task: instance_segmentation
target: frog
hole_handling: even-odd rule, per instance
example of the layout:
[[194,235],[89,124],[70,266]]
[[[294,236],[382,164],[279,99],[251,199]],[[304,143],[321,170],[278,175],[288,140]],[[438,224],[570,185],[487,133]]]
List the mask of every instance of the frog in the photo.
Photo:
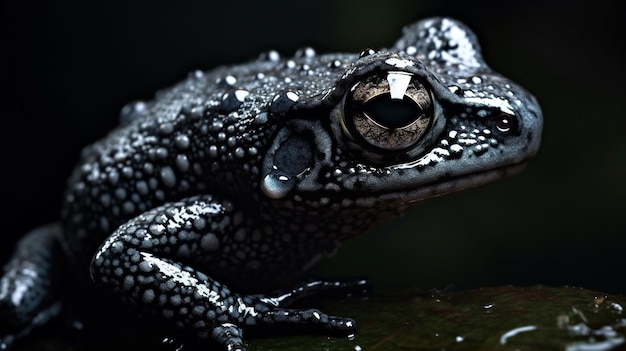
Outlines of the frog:
[[243,331],[260,327],[308,327],[325,332],[354,335],[357,323],[352,318],[329,315],[318,309],[291,306],[305,298],[329,293],[350,294],[370,291],[370,282],[365,278],[319,279],[313,273],[319,261],[336,253],[345,242],[403,214],[426,199],[486,184],[519,173],[539,150],[543,118],[537,99],[521,86],[493,70],[485,62],[476,36],[464,23],[449,17],[430,17],[405,26],[399,39],[390,48],[366,49],[359,53],[317,53],[312,47],[304,47],[288,58],[271,49],[252,61],[192,72],[182,81],[156,93],[150,101],[134,101],[121,109],[119,125],[102,139],[84,148],[67,182],[59,221],[32,230],[18,242],[0,280],[0,323],[3,327],[2,344],[5,350],[39,326],[57,318],[68,303],[62,296],[62,284],[71,284],[76,294],[91,294],[92,289],[171,330],[201,341],[215,342],[227,350],[246,350]]

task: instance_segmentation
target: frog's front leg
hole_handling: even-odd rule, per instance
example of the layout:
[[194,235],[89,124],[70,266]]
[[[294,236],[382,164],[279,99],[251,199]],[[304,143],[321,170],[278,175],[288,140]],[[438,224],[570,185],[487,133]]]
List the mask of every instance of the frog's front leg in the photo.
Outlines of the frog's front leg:
[[252,229],[246,227],[232,204],[210,196],[200,196],[162,206],[128,221],[109,237],[96,254],[91,264],[91,274],[96,283],[113,291],[123,301],[138,308],[140,312],[158,318],[164,324],[193,334],[202,339],[212,338],[222,344],[229,350],[245,350],[242,339],[242,328],[262,324],[315,324],[325,329],[350,333],[354,332],[355,326],[353,319],[329,316],[315,309],[300,310],[283,308],[298,298],[320,291],[362,288],[363,280],[350,283],[320,282],[304,284],[284,293],[271,296],[238,294],[194,267],[206,267],[208,258],[217,247],[224,246],[223,251],[238,232]]
[[63,260],[64,256],[60,245],[61,228],[59,224],[55,223],[39,227],[31,231],[18,242],[13,255],[5,265],[3,274],[0,278],[0,350],[8,349],[14,340],[27,335],[33,328],[46,323],[52,318],[58,315],[61,310],[61,301],[59,294],[60,281],[64,266]]

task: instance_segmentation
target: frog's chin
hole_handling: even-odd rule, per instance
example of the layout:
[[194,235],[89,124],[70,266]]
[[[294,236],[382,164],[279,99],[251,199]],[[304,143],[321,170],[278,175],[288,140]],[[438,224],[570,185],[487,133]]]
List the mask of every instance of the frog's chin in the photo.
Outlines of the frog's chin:
[[372,205],[386,203],[390,202],[397,206],[403,206],[411,207],[411,205],[416,204],[424,200],[488,184],[500,179],[507,178],[521,172],[526,166],[528,162],[524,161],[512,165],[471,173],[441,181],[434,182],[421,186],[417,188],[383,194],[373,197],[367,196],[364,198],[371,198]]

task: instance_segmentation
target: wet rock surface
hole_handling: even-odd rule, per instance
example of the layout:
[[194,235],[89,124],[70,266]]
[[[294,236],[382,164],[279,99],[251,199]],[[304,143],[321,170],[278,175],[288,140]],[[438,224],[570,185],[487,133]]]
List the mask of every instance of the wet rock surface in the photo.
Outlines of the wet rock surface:
[[[539,286],[525,287],[502,286],[481,288],[463,291],[410,289],[396,292],[375,293],[366,297],[351,297],[338,300],[312,301],[311,303],[333,314],[353,317],[358,323],[358,333],[352,337],[299,333],[295,334],[288,330],[269,334],[262,330],[246,330],[247,346],[249,350],[451,350],[562,350],[573,351],[626,350],[626,295],[610,295],[580,288]],[[107,323],[107,318],[96,321],[72,322],[62,321],[37,333],[36,337],[16,344],[14,350],[134,350],[141,349],[164,350],[219,350],[219,344],[194,344],[169,337],[143,320],[130,317],[120,321],[118,314],[117,322]]]

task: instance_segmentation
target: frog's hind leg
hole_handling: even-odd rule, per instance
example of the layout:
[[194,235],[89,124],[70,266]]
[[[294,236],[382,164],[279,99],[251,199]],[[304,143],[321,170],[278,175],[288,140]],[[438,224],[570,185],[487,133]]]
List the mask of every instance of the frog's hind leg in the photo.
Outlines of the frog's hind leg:
[[30,232],[19,241],[13,255],[4,266],[3,274],[0,280],[0,350],[8,349],[13,341],[29,333],[34,327],[44,324],[51,318],[59,314],[61,309],[61,305],[57,292],[60,269],[58,262],[62,256],[62,250],[59,240],[61,229],[59,224],[50,224],[36,229]]

